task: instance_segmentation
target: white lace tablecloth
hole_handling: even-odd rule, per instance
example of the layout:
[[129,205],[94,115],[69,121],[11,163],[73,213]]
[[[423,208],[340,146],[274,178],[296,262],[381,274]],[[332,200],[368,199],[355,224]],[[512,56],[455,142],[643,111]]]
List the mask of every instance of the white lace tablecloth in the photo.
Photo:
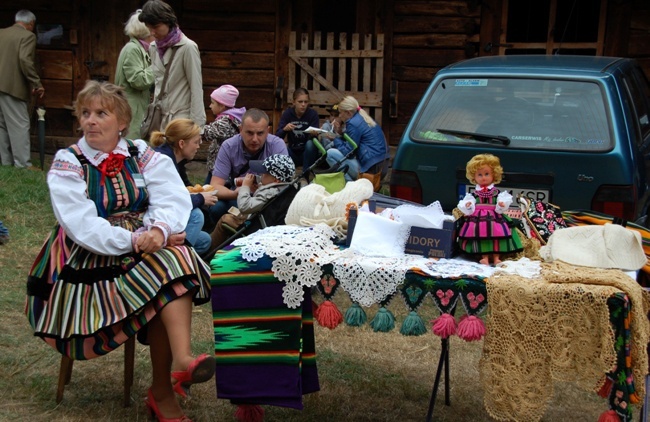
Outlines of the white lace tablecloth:
[[333,263],[333,273],[352,300],[363,306],[368,306],[381,302],[396,292],[398,286],[403,283],[407,271],[416,269],[433,277],[444,278],[454,278],[469,276],[489,277],[496,271],[503,271],[529,278],[539,274],[540,268],[538,262],[523,258],[518,261],[507,261],[495,268],[462,259],[430,259],[415,255],[405,254],[401,257],[384,258],[364,255],[349,249],[342,249],[333,243],[334,233],[328,225],[320,224],[312,227],[288,226],[290,225],[269,227],[237,240],[233,244],[241,247],[241,257],[248,261],[255,261],[265,254],[274,259],[272,270],[278,280],[285,282],[283,289],[283,301],[290,308],[297,308],[302,300],[302,287],[313,287],[319,282],[322,273],[321,266]]

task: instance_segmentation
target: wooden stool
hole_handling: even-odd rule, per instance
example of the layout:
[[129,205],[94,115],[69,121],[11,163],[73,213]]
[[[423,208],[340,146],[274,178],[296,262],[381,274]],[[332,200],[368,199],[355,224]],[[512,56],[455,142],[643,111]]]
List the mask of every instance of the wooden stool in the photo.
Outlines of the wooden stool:
[[[129,407],[131,403],[131,399],[130,394],[133,383],[134,369],[135,341],[135,336],[131,336],[124,344],[125,348],[124,353],[124,407]],[[70,382],[73,364],[74,360],[69,358],[66,356],[62,356],[57,388],[56,399],[56,403],[59,404],[62,400],[65,386]]]

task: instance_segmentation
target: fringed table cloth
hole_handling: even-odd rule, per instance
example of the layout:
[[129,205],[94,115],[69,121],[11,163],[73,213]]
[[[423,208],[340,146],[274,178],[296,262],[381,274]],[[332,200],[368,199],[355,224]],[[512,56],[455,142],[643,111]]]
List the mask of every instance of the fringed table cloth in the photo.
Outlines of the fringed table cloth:
[[[343,321],[354,326],[364,324],[368,318],[363,308],[377,303],[381,306],[370,322],[375,331],[390,331],[397,324],[387,305],[396,296],[401,297],[409,311],[399,330],[403,335],[421,335],[429,331],[417,311],[429,298],[441,314],[433,321],[432,332],[445,340],[455,334],[468,341],[480,340],[486,333],[482,315],[487,308],[487,334],[481,368],[482,382],[500,388],[486,388],[485,406],[491,416],[501,420],[539,420],[548,402],[548,376],[539,377],[539,372],[548,370],[532,353],[520,353],[518,330],[506,331],[501,316],[516,328],[524,322],[540,327],[551,321],[545,314],[550,308],[534,308],[523,317],[509,305],[511,299],[529,295],[542,298],[549,293],[530,290],[540,279],[547,278],[546,283],[566,284],[564,289],[582,291],[579,279],[568,285],[566,279],[548,272],[548,265],[529,260],[507,261],[506,265],[497,269],[462,260],[432,260],[410,255],[399,258],[365,257],[331,243],[331,230],[325,226],[309,227],[275,226],[234,242],[236,249],[220,252],[212,262],[213,300],[218,396],[239,403],[269,404],[301,408],[301,395],[318,390],[309,289],[316,286],[325,300],[313,312],[320,325],[333,329]],[[600,359],[581,356],[584,346],[579,337],[570,346],[573,350],[573,366],[560,371],[551,364],[554,379],[578,380],[578,385],[608,397],[611,409],[625,422],[631,419],[630,405],[642,391],[640,384],[647,369],[646,337],[638,336],[632,327],[647,326],[647,320],[631,318],[629,292],[610,286],[603,287],[598,300],[591,294],[573,307],[576,315],[563,315],[567,319],[582,325],[587,310],[587,324],[579,332],[590,334],[590,344],[602,347]],[[353,305],[343,314],[331,300],[342,288],[351,298]],[[253,365],[261,363],[279,370],[263,369],[267,377],[259,377]],[[567,352],[556,344],[550,354],[563,357]],[[465,315],[457,321],[454,315],[460,301]],[[512,385],[504,375],[512,376],[509,370],[522,377]],[[517,280],[523,288],[517,289],[502,280]],[[516,391],[517,382],[526,382],[526,390]],[[275,324],[274,318],[295,322],[291,324]],[[591,318],[594,307],[600,309],[599,318]],[[563,338],[567,332],[555,332],[555,340]],[[430,414],[438,382],[438,375],[429,409]],[[444,353],[440,353],[439,372],[443,364]],[[535,340],[526,344],[535,350]],[[511,369],[512,362],[524,367]],[[555,372],[563,372],[564,377],[555,377]]]

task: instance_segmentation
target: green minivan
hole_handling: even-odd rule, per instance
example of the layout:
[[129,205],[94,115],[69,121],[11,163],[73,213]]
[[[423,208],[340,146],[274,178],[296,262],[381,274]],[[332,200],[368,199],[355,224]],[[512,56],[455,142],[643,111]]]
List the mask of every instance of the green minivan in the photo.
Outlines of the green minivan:
[[399,143],[392,167],[390,183],[391,196],[425,204],[439,200],[446,211],[452,210],[463,196],[473,188],[465,178],[465,164],[477,153],[491,153],[498,156],[504,169],[504,178],[497,188],[555,204],[564,209],[589,209],[644,224],[648,212],[650,165],[650,90],[646,76],[633,59],[611,57],[522,55],[474,58],[451,65],[438,72],[415,111]]

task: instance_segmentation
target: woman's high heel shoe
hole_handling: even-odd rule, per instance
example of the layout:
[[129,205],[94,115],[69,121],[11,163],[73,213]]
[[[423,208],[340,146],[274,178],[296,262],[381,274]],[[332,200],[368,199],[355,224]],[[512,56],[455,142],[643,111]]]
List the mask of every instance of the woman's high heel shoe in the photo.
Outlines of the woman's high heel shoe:
[[145,402],[147,409],[149,420],[156,420],[160,422],[193,422],[185,415],[183,415],[179,418],[165,418],[162,414],[159,409],[156,401],[150,388],[149,390]]
[[188,397],[190,386],[193,384],[205,382],[211,379],[215,375],[216,363],[214,357],[207,354],[202,354],[193,360],[185,371],[180,371],[172,372],[171,375],[176,381],[174,385],[174,391],[183,397]]

